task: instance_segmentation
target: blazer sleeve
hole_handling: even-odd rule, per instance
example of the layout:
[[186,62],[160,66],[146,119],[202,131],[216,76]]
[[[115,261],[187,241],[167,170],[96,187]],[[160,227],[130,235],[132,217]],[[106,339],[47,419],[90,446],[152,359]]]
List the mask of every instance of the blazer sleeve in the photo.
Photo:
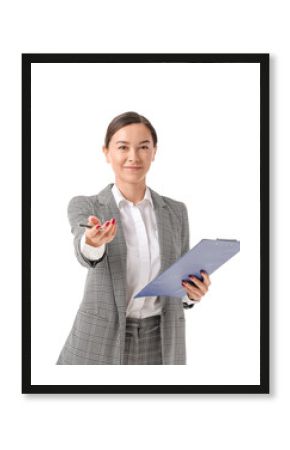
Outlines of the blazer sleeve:
[[96,267],[96,266],[102,259],[106,257],[106,250],[100,259],[96,260],[91,260],[84,256],[81,250],[81,239],[85,231],[84,228],[79,226],[80,222],[86,224],[89,216],[94,214],[94,210],[92,202],[90,198],[85,196],[77,196],[72,198],[69,202],[67,210],[67,214],[69,222],[71,227],[71,231],[74,237],[73,243],[74,247],[75,255],[80,264],[88,269]]

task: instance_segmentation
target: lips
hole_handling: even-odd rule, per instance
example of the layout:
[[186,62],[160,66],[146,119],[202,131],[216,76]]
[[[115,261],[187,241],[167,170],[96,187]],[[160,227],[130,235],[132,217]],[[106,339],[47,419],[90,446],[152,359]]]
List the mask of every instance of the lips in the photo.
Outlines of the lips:
[[143,168],[140,166],[124,166],[124,170],[125,169],[137,170]]

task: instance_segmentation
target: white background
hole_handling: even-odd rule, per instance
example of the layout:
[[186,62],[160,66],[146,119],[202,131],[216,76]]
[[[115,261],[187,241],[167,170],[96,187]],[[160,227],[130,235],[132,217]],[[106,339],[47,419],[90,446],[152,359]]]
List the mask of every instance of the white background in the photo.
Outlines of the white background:
[[[32,384],[97,384],[116,384],[116,376],[119,384],[260,384],[260,323],[259,216],[260,186],[259,143],[260,75],[259,64],[222,63],[218,64],[159,63],[155,64],[118,63],[114,64],[57,64],[32,64]],[[220,270],[212,275],[212,288],[201,304],[186,313],[188,367],[125,367],[70,367],[56,366],[55,362],[68,334],[82,298],[87,270],[75,258],[72,237],[67,216],[67,204],[74,195],[95,195],[109,183],[114,181],[114,175],[101,150],[106,129],[110,120],[116,115],[127,110],[136,110],[151,120],[158,134],[158,150],[146,183],[159,193],[185,202],[188,206],[192,247],[202,238],[235,238],[241,241],[241,252]],[[39,217],[45,217],[47,229],[47,246],[40,245],[44,231],[39,226]]]
[[[227,449],[257,448],[270,449],[280,444],[283,449],[289,447],[288,419],[289,391],[289,301],[287,293],[289,238],[290,223],[287,214],[289,183],[289,107],[289,35],[287,1],[252,2],[204,1],[198,2],[168,2],[140,4],[136,2],[108,2],[98,5],[94,2],[18,2],[9,2],[8,7],[1,7],[1,125],[1,150],[2,238],[1,279],[2,295],[1,348],[2,352],[1,391],[2,428],[1,443],[4,448],[76,448],[92,446],[144,448],[159,446],[207,449],[212,447]],[[21,56],[22,52],[249,52],[271,52],[271,293],[271,395],[119,395],[21,395],[21,302],[21,194]],[[45,236],[49,231],[45,217],[39,217],[39,225],[43,230],[45,251]]]

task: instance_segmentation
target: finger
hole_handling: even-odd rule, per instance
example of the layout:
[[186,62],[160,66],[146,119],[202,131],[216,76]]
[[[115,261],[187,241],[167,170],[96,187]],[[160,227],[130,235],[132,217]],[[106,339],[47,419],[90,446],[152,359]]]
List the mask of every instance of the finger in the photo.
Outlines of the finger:
[[113,227],[116,222],[117,221],[113,218],[105,222],[102,226],[103,232],[104,232],[104,236],[107,236],[111,231]]
[[194,287],[195,286],[190,285],[190,283],[183,281],[182,280],[182,285],[185,289],[189,297],[195,300],[200,300],[203,295],[204,295],[199,289]]
[[189,275],[189,277],[194,283],[203,293],[204,295],[208,290],[208,286],[203,282],[196,277],[191,275]]
[[116,228],[116,222],[111,219],[111,220],[106,222],[102,227],[102,230],[101,243],[105,243],[109,242],[115,237],[114,232]]
[[109,232],[111,229],[113,224],[112,223],[112,219],[107,221],[102,225],[101,229],[102,228],[103,237],[107,237],[109,233]]
[[207,285],[205,286],[209,286],[211,285],[211,281],[209,275],[208,276],[207,272],[202,270],[203,271],[200,271],[201,274],[203,278],[203,282]]
[[193,293],[188,291],[187,289],[186,292],[186,293],[189,299],[196,301],[201,301],[201,299],[202,297],[198,295],[194,294]]
[[88,224],[91,225],[101,225],[101,223],[99,219],[97,218],[99,217],[93,216],[89,216],[88,219]]
[[194,298],[196,300],[200,300],[203,296],[204,294],[199,290],[189,285],[187,289],[188,296],[191,298]]
[[117,232],[117,223],[115,223],[112,227],[110,234],[107,237],[107,242],[111,242],[115,237]]
[[86,236],[90,239],[95,239],[98,234],[102,234],[100,233],[101,225],[99,224],[95,226],[94,225],[91,229],[87,229],[86,232]]
[[111,221],[105,232],[106,236],[109,237],[110,237],[115,234],[116,230],[116,225],[117,225],[116,221]]
[[87,230],[86,232],[88,237],[93,238],[97,237],[99,234],[99,236],[103,236],[104,235],[104,231],[107,227],[106,225],[110,224],[109,223],[109,221],[108,221],[103,224],[105,225],[101,225],[101,223],[98,224],[92,228]]

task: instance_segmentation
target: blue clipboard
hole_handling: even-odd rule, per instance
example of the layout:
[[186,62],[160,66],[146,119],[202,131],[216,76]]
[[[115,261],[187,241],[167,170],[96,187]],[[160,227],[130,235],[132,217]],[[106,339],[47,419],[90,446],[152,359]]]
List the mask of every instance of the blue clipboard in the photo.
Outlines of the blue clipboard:
[[163,295],[173,297],[183,297],[187,294],[181,284],[182,280],[192,281],[187,276],[194,275],[200,278],[200,271],[204,270],[210,275],[222,265],[240,251],[240,241],[236,240],[216,239],[217,240],[207,239],[202,239],[199,243],[180,258],[161,274],[154,279],[133,297],[136,298],[141,297],[158,296]]

